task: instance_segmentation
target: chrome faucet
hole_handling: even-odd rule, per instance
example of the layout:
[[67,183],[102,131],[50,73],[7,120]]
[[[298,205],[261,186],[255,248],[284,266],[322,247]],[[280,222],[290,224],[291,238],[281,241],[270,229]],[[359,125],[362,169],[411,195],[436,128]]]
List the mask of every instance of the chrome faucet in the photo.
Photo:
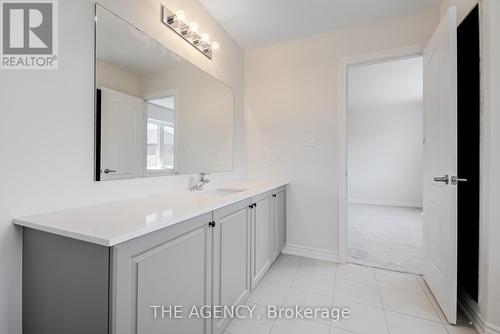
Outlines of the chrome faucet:
[[203,186],[211,181],[205,177],[209,174],[207,173],[200,173],[199,175],[194,182],[190,189],[192,191],[196,191],[203,190]]

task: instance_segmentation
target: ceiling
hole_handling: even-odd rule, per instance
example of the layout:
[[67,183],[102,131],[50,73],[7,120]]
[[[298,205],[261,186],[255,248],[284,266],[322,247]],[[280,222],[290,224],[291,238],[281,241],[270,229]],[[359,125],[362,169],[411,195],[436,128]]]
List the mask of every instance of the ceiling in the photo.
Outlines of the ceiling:
[[317,34],[331,31],[351,25],[400,15],[421,9],[439,5],[441,0],[199,0],[241,47],[248,49],[261,47]]
[[423,95],[423,60],[421,56],[378,63],[358,65],[349,67],[348,72],[348,107],[350,112],[356,112],[381,108],[385,108],[396,105],[422,103]]

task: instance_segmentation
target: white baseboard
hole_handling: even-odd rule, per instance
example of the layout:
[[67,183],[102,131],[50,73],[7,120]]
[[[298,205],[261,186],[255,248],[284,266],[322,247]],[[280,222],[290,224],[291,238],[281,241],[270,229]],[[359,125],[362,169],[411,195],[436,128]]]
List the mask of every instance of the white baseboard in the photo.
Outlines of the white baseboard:
[[420,202],[416,202],[394,201],[382,201],[378,200],[360,199],[349,199],[348,202],[350,204],[362,204],[369,205],[390,206],[403,207],[418,208],[422,208],[424,203]]
[[339,261],[339,256],[338,252],[335,252],[323,249],[313,248],[299,245],[287,244],[282,251],[282,253],[316,259],[328,261],[338,263]]
[[470,296],[463,292],[460,292],[459,304],[462,308],[466,314],[471,320],[475,328],[479,334],[500,334],[500,327],[492,324],[486,321],[483,316],[480,312],[478,305]]

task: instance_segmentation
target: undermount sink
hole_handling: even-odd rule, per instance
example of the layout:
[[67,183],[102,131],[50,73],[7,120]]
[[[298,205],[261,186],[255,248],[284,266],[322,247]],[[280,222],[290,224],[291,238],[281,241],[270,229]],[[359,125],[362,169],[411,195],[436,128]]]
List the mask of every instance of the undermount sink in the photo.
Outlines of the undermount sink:
[[199,192],[198,194],[201,195],[215,197],[225,196],[232,195],[242,192],[246,191],[248,189],[238,188],[217,188],[215,189],[207,190]]

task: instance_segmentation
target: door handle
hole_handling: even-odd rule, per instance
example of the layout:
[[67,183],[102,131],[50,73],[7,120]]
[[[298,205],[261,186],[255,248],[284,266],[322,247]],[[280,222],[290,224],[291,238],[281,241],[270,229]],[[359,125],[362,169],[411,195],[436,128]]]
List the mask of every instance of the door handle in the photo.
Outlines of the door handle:
[[458,184],[458,182],[468,182],[468,179],[463,178],[459,178],[456,176],[452,176],[451,179],[451,184],[454,185]]
[[105,174],[111,173],[115,173],[116,171],[117,170],[113,170],[106,168],[104,171]]
[[446,184],[449,184],[450,178],[449,180],[449,175],[446,174],[445,176],[435,177],[434,176],[434,181],[437,182],[442,182]]

